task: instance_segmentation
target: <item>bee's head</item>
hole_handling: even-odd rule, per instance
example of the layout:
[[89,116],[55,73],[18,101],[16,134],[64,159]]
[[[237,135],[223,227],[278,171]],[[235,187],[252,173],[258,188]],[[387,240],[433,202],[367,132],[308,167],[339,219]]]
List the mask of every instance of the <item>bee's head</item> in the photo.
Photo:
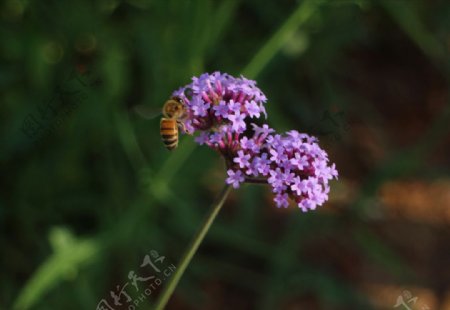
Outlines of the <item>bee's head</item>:
[[183,118],[186,114],[186,106],[184,101],[181,97],[177,96],[175,96],[165,102],[163,109],[163,114],[165,117],[179,119]]

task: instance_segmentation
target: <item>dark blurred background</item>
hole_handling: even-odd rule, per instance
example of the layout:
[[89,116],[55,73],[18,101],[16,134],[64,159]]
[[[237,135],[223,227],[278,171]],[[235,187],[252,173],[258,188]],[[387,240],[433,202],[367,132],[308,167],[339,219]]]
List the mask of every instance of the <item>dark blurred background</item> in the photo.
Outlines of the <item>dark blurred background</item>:
[[[189,83],[192,76],[217,70],[254,79],[270,100],[267,105],[270,125],[280,131],[294,129],[319,136],[320,144],[336,164],[341,177],[331,185],[330,200],[316,212],[303,213],[294,206],[283,210],[275,208],[269,188],[252,184],[233,191],[174,294],[166,309],[450,309],[450,196],[449,97],[450,1],[441,0],[346,0],[260,1],[254,0],[190,1],[154,0],[44,1],[6,0],[0,4],[1,195],[0,200],[0,309],[149,309],[166,283],[161,270],[172,270],[225,181],[224,165],[218,155],[205,147],[196,146],[191,136],[182,136],[180,148],[170,154],[159,140],[159,118],[144,119],[132,112],[139,104],[158,111],[174,89]],[[158,270],[143,264],[149,257]],[[120,296],[121,306],[114,305],[114,296]],[[160,276],[156,284],[148,275]]]

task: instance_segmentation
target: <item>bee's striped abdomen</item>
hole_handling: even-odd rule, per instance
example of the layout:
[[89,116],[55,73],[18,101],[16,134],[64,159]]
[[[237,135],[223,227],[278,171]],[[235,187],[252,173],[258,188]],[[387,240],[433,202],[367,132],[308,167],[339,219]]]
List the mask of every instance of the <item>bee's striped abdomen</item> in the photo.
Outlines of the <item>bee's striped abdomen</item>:
[[172,150],[176,148],[178,144],[178,131],[177,120],[173,119],[162,118],[160,124],[160,132],[162,139],[163,142],[168,150]]

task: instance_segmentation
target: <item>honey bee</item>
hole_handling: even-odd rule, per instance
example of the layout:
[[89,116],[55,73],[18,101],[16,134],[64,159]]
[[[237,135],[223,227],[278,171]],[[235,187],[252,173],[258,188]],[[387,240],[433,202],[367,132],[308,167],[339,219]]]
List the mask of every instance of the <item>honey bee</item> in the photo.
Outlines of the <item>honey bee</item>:
[[160,122],[160,133],[164,144],[168,150],[174,150],[178,145],[178,136],[179,129],[185,131],[185,127],[183,121],[187,117],[187,113],[186,106],[183,99],[177,96],[174,96],[165,102],[162,111],[163,116]]

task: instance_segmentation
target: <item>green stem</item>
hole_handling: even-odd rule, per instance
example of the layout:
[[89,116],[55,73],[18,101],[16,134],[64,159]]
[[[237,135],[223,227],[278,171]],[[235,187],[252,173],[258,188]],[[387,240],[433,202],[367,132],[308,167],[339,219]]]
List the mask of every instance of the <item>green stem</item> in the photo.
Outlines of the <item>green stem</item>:
[[298,29],[299,26],[304,24],[313,14],[317,8],[324,0],[303,0],[301,4],[298,7],[258,52],[252,59],[248,65],[243,69],[242,74],[248,78],[253,78],[258,75],[261,71],[278,52],[292,37]]
[[215,202],[212,205],[210,210],[203,223],[191,242],[178,265],[176,271],[170,278],[169,282],[161,294],[158,300],[154,309],[157,310],[161,310],[165,307],[176,287],[179,281],[183,274],[196,252],[217,215],[224,203],[231,189],[231,185],[225,185],[225,186]]

